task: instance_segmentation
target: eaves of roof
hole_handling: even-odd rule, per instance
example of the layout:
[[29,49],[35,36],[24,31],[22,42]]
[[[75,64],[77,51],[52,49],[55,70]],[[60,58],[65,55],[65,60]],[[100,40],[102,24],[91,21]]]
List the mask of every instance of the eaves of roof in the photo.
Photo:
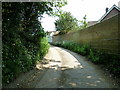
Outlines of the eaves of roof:
[[114,8],[118,10],[119,12],[120,10],[119,6],[118,8],[115,4],[108,10],[108,12],[103,15],[98,21],[98,24],[103,18],[104,20],[104,17],[108,15]]

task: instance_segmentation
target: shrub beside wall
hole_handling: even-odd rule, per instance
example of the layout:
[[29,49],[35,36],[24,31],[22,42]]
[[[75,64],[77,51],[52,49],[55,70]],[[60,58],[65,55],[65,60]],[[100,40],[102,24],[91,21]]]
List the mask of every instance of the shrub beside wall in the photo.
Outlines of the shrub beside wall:
[[64,42],[60,42],[52,44],[58,46],[59,46],[70,50],[75,52],[81,55],[87,56],[89,59],[90,60],[94,63],[96,64],[100,64],[105,65],[105,66],[109,71],[110,73],[117,77],[119,77],[120,73],[120,64],[119,66],[120,62],[120,56],[110,54],[103,52],[97,50],[97,51],[89,46],[90,45],[80,45],[76,43],[70,41],[66,41]]

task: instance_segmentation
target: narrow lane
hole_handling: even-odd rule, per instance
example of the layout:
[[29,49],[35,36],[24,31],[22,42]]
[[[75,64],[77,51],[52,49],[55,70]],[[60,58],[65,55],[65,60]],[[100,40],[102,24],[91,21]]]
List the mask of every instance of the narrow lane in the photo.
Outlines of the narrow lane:
[[84,57],[80,55],[65,49],[53,46],[51,46],[48,53],[44,58],[46,60],[42,60],[42,64],[40,63],[38,63],[34,69],[28,72],[22,74],[15,80],[9,84],[3,87],[10,88],[115,88],[119,87],[120,88],[119,84],[118,86],[115,80],[109,77],[109,74],[106,74],[99,66],[92,63]]
[[[47,63],[42,66],[45,68],[45,72],[40,80],[36,83],[35,88],[114,88],[118,87],[113,79],[107,76],[99,66],[95,65],[89,61],[84,57],[68,50],[61,48],[53,46],[51,46],[48,53],[45,57],[45,59]],[[37,67],[39,70],[39,65]]]

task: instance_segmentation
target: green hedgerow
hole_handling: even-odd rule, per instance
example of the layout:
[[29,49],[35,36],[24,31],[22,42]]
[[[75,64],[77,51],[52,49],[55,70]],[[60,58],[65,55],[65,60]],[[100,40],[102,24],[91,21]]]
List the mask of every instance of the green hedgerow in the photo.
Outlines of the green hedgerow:
[[80,54],[83,55],[87,56],[93,63],[97,64],[101,64],[105,65],[108,70],[114,75],[118,77],[119,77],[120,73],[120,64],[119,66],[120,62],[120,56],[115,55],[106,53],[102,51],[99,51],[98,49],[98,51],[92,48],[88,45],[80,45],[72,41],[66,41],[62,42],[58,42],[54,44],[54,45],[62,47],[70,50]]

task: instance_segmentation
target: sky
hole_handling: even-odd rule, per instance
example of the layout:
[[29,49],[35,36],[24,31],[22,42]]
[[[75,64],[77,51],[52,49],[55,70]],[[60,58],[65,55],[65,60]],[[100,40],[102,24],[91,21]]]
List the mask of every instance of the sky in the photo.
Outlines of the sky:
[[[86,14],[87,16],[87,21],[98,21],[105,13],[105,11],[106,7],[110,8],[115,4],[117,7],[118,5],[118,3],[120,0],[67,0],[68,4],[66,6],[62,7],[62,10],[65,11],[71,12],[72,15],[79,20],[83,20],[83,18]],[[45,14],[44,13],[44,18],[42,20],[42,25],[45,31],[55,31],[55,27],[54,22],[55,22],[55,18],[49,16]]]

